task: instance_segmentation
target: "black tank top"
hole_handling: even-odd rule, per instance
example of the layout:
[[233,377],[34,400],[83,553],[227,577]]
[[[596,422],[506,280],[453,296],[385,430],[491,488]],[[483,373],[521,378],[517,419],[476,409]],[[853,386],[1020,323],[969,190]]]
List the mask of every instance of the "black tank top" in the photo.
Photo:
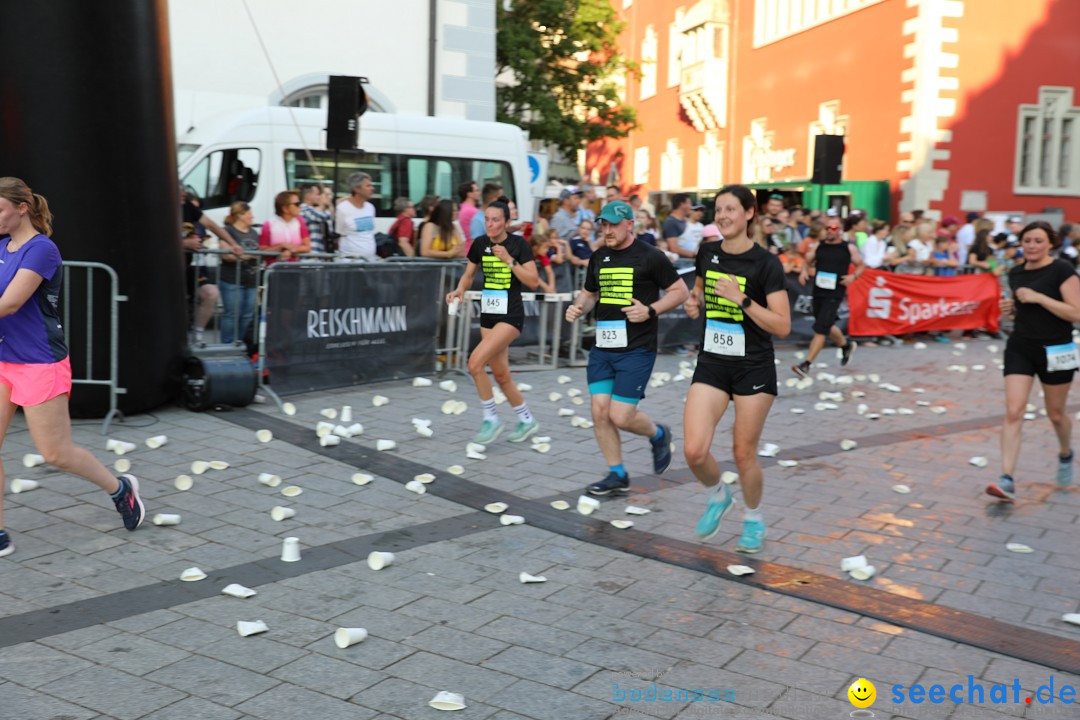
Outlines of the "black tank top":
[[819,243],[815,251],[815,261],[816,275],[814,279],[814,285],[813,294],[821,296],[843,295],[847,289],[840,282],[842,278],[847,272],[851,262],[851,254],[849,246],[846,241],[833,244],[823,242]]

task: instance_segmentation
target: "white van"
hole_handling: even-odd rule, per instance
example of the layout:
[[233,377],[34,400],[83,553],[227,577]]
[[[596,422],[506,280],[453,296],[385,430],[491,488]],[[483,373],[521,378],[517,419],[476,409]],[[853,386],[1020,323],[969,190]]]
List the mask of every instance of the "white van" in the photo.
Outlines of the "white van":
[[376,230],[386,232],[394,221],[393,200],[405,196],[416,202],[429,193],[457,201],[457,187],[469,179],[481,186],[488,181],[500,182],[506,195],[518,205],[521,221],[532,220],[533,206],[525,135],[521,129],[509,124],[370,112],[360,117],[359,151],[326,151],[326,110],[269,106],[227,114],[178,138],[179,174],[183,188],[200,198],[200,208],[220,225],[233,201],[241,200],[250,203],[257,224],[273,216],[275,194],[311,182],[329,184],[335,181],[335,156],[337,160],[336,196],[350,193],[345,181],[352,172],[363,171],[371,175],[375,186]]

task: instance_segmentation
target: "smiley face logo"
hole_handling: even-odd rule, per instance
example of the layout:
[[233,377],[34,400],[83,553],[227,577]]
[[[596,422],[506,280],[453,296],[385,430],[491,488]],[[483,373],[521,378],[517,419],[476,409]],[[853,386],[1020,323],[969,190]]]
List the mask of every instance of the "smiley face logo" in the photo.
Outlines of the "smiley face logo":
[[876,697],[876,689],[874,685],[864,678],[860,678],[849,687],[848,692],[849,700],[854,707],[859,708],[866,708],[873,704]]

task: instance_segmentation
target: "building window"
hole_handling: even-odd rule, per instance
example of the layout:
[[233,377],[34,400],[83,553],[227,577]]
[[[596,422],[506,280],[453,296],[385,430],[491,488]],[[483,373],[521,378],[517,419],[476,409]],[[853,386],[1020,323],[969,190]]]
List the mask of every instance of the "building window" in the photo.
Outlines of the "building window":
[[680,192],[684,186],[682,179],[682,162],[683,156],[682,151],[679,147],[677,139],[672,139],[667,141],[665,150],[661,157],[661,190]]
[[1038,104],[1020,104],[1018,118],[1014,191],[1019,194],[1058,195],[1072,196],[1080,194],[1080,156],[1072,139],[1080,113],[1080,107],[1074,107],[1074,88],[1041,86],[1039,90]]
[[683,49],[683,34],[681,30],[684,13],[681,8],[676,11],[675,21],[669,25],[668,50],[667,87],[674,87],[680,84]]
[[650,162],[649,147],[640,147],[635,149],[633,159],[633,181],[635,185],[646,185],[649,181],[649,168]]
[[723,144],[718,139],[718,132],[709,132],[705,134],[704,143],[698,148],[698,177],[697,186],[699,190],[719,189],[723,184]]
[[760,47],[884,1],[885,0],[754,0],[754,47]]
[[657,35],[654,26],[650,25],[646,27],[641,46],[641,76],[640,99],[646,99],[655,95],[657,90]]

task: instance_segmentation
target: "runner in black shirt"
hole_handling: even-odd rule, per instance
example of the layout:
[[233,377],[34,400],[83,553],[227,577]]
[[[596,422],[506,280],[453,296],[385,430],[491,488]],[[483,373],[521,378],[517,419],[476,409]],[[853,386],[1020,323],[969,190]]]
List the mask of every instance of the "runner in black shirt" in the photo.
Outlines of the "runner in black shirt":
[[1056,243],[1056,233],[1047,222],[1036,221],[1027,225],[1020,233],[1024,261],[1009,271],[1008,278],[1012,299],[1007,297],[1000,302],[1002,312],[1015,318],[1015,330],[1007,341],[1004,359],[1006,410],[1001,437],[1002,473],[998,481],[989,485],[985,492],[1010,503],[1015,497],[1014,473],[1020,447],[1024,411],[1036,374],[1040,380],[1045,398],[1045,408],[1059,441],[1057,484],[1062,487],[1072,485],[1074,474],[1071,434],[1072,424],[1065,408],[1074,373],[1080,365],[1080,356],[1072,337],[1073,324],[1080,321],[1080,280],[1069,263],[1052,258],[1049,248]]
[[685,308],[691,318],[699,317],[703,305],[706,317],[701,353],[685,405],[684,418],[684,452],[689,467],[700,482],[712,491],[695,533],[704,540],[717,534],[721,520],[735,504],[730,488],[720,482],[719,466],[710,451],[713,435],[730,402],[734,402],[733,454],[746,507],[742,532],[736,551],[751,553],[761,550],[767,529],[760,511],[763,477],[756,453],[761,431],[778,389],[771,336],[784,337],[790,332],[790,310],[782,265],[777,257],[753,242],[748,234],[757,213],[754,194],[743,185],[722,187],[715,199],[716,222],[722,234],[722,242],[702,245],[697,258],[697,281]]
[[590,352],[587,372],[596,439],[609,467],[609,473],[604,479],[588,486],[587,491],[594,495],[606,495],[612,492],[627,492],[630,479],[622,462],[619,429],[650,438],[655,474],[661,474],[670,465],[672,437],[670,426],[655,423],[637,408],[653,370],[657,346],[657,316],[682,304],[688,296],[686,285],[662,251],[635,240],[633,233],[633,209],[625,202],[615,201],[605,205],[598,219],[603,244],[590,258],[584,288],[566,311],[566,322],[574,322],[595,306],[597,310],[596,347]]
[[[864,270],[862,259],[855,244],[845,241],[839,231],[839,225],[834,217],[826,225],[826,233],[822,242],[808,252],[806,264],[800,276],[800,281],[804,286],[810,278],[810,268],[814,268],[812,298],[815,321],[813,327],[814,333],[807,356],[803,362],[792,366],[792,370],[800,377],[806,377],[815,359],[824,348],[827,334],[842,351],[841,366],[847,366],[858,344],[853,340],[847,339],[836,325],[839,309],[846,296],[846,289]],[[847,273],[851,264],[856,266],[854,273]]]
[[465,291],[471,286],[478,266],[483,269],[484,281],[481,302],[481,341],[473,350],[468,359],[468,369],[475,382],[484,413],[481,427],[474,441],[486,445],[498,437],[504,427],[498,417],[491,384],[485,368],[490,367],[492,374],[520,418],[517,427],[507,440],[520,444],[540,428],[510,374],[508,347],[520,334],[524,321],[524,308],[521,296],[522,284],[533,290],[539,282],[533,254],[523,237],[506,233],[510,212],[506,202],[495,201],[484,210],[486,234],[474,240],[469,250],[467,268],[456,289],[446,296],[447,303],[463,300]]

